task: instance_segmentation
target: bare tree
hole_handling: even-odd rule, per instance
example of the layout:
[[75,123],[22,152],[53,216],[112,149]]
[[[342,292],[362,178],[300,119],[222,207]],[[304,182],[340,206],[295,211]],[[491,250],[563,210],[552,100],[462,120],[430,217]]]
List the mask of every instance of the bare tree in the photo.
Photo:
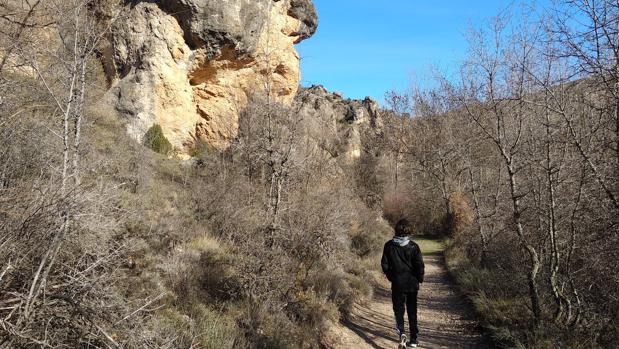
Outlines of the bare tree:
[[[75,0],[58,3],[27,2],[29,10],[22,22],[14,22],[16,43],[6,52],[2,62],[5,69],[0,74],[8,76],[30,89],[21,91],[25,100],[17,101],[20,94],[14,91],[13,115],[23,114],[23,123],[34,117],[38,133],[18,146],[33,147],[35,143],[45,160],[22,168],[14,167],[3,155],[3,166],[11,167],[13,180],[1,194],[2,210],[6,209],[8,224],[2,225],[3,235],[0,251],[1,274],[0,299],[2,318],[0,322],[0,348],[37,346],[46,347],[71,346],[94,346],[121,347],[109,330],[140,312],[121,315],[130,304],[125,300],[119,300],[112,281],[124,247],[106,239],[106,229],[112,229],[114,220],[104,215],[112,211],[108,197],[100,192],[105,186],[91,186],[97,179],[83,183],[83,129],[88,107],[87,96],[91,87],[89,78],[96,48],[105,31],[100,28],[91,14],[91,2]],[[2,125],[2,132],[13,130],[17,140],[23,131],[20,120],[12,118]],[[17,40],[27,34],[34,39],[32,32],[44,27],[47,32],[47,43]],[[92,233],[90,218],[97,221],[99,231]],[[22,190],[21,197],[4,196],[14,190]],[[94,239],[100,245],[89,245]],[[24,158],[24,163],[37,160]],[[32,115],[23,111],[33,110]],[[41,113],[46,116],[37,120]]]
[[386,117],[389,118],[393,118],[393,122],[386,123],[389,130],[386,131],[388,135],[387,139],[389,146],[394,152],[394,161],[393,176],[394,192],[398,192],[398,184],[400,180],[400,166],[404,152],[406,151],[407,145],[407,132],[410,121],[411,113],[411,98],[407,93],[400,94],[393,92],[387,93],[387,102],[390,108],[393,112]]
[[[572,59],[575,64],[572,73],[579,77],[587,78],[582,82],[591,84],[592,89],[597,90],[595,95],[582,101],[591,108],[589,112],[602,109],[610,111],[611,118],[592,119],[587,123],[590,128],[582,133],[577,131],[572,117],[561,110],[575,146],[595,176],[598,183],[602,188],[615,208],[619,210],[619,202],[617,198],[617,174],[619,174],[619,29],[616,24],[619,17],[619,5],[616,1],[604,0],[595,1],[579,0],[567,0],[562,2],[565,6],[559,7],[556,12],[553,30],[556,36],[552,38],[559,43],[560,47],[556,52],[556,56]],[[603,133],[613,135],[608,139],[597,144],[612,153],[613,166],[608,167],[613,170],[607,174],[604,170],[607,166],[603,163],[607,157],[597,157],[597,152],[589,147],[590,140]]]
[[[456,82],[441,77],[436,81],[440,88],[415,94],[415,116],[406,126],[406,153],[411,175],[400,182],[399,186],[430,194],[426,197],[435,207],[444,207],[445,199],[458,192],[466,193],[474,214],[476,230],[451,237],[458,242],[451,248],[468,256],[467,273],[470,267],[483,275],[493,275],[497,278],[487,284],[481,281],[469,286],[485,296],[476,299],[492,308],[493,301],[522,296],[522,285],[528,285],[528,304],[520,310],[531,311],[535,326],[519,332],[515,340],[534,345],[530,330],[543,337],[545,327],[552,327],[568,344],[578,340],[573,333],[585,336],[590,343],[604,347],[617,340],[617,328],[611,323],[617,314],[615,297],[609,296],[619,283],[610,262],[616,260],[617,224],[616,85],[617,3],[602,1],[564,1],[552,21],[544,15],[537,18],[527,8],[519,16],[504,15],[491,22],[488,29],[472,32],[469,58],[462,66],[462,74]],[[387,119],[397,129],[399,121]],[[514,329],[519,326],[521,318],[512,323]],[[449,213],[449,205],[440,211]]]
[[[521,187],[520,174],[523,164],[520,158],[522,141],[527,117],[523,97],[529,92],[524,67],[529,66],[530,38],[525,36],[510,52],[504,38],[505,26],[505,18],[495,18],[490,33],[478,32],[471,47],[472,51],[467,70],[463,72],[463,89],[465,93],[461,99],[462,105],[471,119],[495,146],[502,159],[507,172],[512,208],[512,217],[515,231],[522,247],[529,256],[529,269],[528,274],[529,294],[535,322],[539,326],[541,319],[541,300],[537,278],[541,265],[540,257],[537,249],[531,242],[523,221],[524,209],[522,199],[527,191]],[[471,75],[480,76],[481,80],[475,81],[465,77]],[[490,42],[486,41],[488,33]]]

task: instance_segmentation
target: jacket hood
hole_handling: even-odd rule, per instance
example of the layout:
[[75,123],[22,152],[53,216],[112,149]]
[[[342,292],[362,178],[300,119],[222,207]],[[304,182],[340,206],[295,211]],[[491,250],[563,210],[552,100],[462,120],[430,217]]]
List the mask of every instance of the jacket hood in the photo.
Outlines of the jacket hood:
[[393,239],[394,242],[400,246],[405,246],[410,242],[410,238],[407,236],[395,236]]

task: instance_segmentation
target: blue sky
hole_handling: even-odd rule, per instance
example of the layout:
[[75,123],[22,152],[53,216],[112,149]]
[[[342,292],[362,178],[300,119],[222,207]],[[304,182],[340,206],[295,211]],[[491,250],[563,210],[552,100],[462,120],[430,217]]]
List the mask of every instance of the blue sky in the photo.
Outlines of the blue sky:
[[[369,95],[382,102],[386,91],[406,89],[412,81],[422,86],[428,79],[431,67],[447,73],[464,58],[467,48],[465,34],[469,27],[477,27],[513,4],[514,0],[444,0],[440,1],[418,0],[314,0],[319,16],[318,32],[311,38],[296,46],[301,56],[302,74],[302,85],[323,84],[328,90],[342,92],[346,98],[362,98]],[[547,5],[551,0],[537,0],[537,5]]]

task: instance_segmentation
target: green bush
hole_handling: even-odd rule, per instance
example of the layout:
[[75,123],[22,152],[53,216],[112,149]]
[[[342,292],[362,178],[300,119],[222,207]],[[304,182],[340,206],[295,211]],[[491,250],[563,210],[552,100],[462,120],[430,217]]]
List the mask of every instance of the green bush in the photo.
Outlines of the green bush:
[[173,148],[172,144],[168,140],[163,133],[161,126],[157,124],[152,125],[144,135],[143,144],[147,147],[158,153],[162,154],[167,155],[172,152]]

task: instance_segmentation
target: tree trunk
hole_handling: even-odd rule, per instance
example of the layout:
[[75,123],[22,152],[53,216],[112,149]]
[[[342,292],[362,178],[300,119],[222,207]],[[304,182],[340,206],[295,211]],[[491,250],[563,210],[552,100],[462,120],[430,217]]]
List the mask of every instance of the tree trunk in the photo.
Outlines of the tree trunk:
[[551,289],[556,305],[556,310],[554,316],[555,322],[558,322],[563,314],[563,305],[569,303],[560,289],[558,282],[558,275],[560,264],[560,253],[557,240],[556,215],[555,185],[554,174],[555,167],[552,162],[551,143],[552,139],[551,130],[551,121],[549,111],[545,110],[545,146],[546,164],[545,168],[547,185],[548,205],[548,214],[549,218],[548,227],[548,231],[551,247],[551,253],[550,266],[549,281]]
[[549,218],[548,229],[551,247],[551,259],[549,279],[553,296],[555,300],[557,308],[554,317],[555,322],[559,320],[563,313],[564,296],[562,294],[559,288],[558,281],[558,277],[560,254],[558,247],[556,232],[556,224],[555,209],[556,207],[554,191],[554,182],[552,176],[552,169],[548,166],[547,172],[548,187],[547,187],[549,199]]
[[[79,162],[80,130],[75,127],[81,127],[82,110],[85,85],[85,80],[81,83],[81,91],[77,94],[76,87],[79,77],[85,79],[85,57],[78,50],[79,26],[76,25],[74,34],[73,57],[74,61],[71,70],[71,74],[65,106],[59,105],[63,112],[63,119],[62,123],[63,129],[62,135],[63,149],[61,180],[60,186],[61,200],[61,213],[62,221],[61,226],[53,237],[49,247],[39,264],[33,278],[28,295],[24,303],[24,310],[19,322],[27,321],[31,314],[32,307],[47,282],[48,276],[56,260],[58,254],[71,225],[71,211],[73,203],[68,196],[67,182],[71,176],[75,176]],[[71,133],[71,116],[74,117],[74,129]],[[73,168],[70,168],[72,151],[75,152],[73,159]],[[70,142],[72,132],[74,137],[73,147]],[[40,79],[44,79],[38,70]]]
[[482,246],[480,265],[485,266],[488,261],[488,246],[486,234],[481,219],[482,219],[481,210],[479,204],[477,193],[475,187],[474,177],[472,172],[470,162],[469,165],[468,170],[471,186],[471,193],[473,200],[474,207],[475,213],[475,217],[481,241],[481,248]]
[[541,317],[541,309],[538,285],[536,279],[540,269],[540,264],[539,256],[535,248],[527,241],[522,223],[520,199],[518,192],[518,186],[512,158],[503,151],[502,152],[507,165],[508,174],[509,178],[510,192],[512,200],[512,214],[518,237],[522,246],[528,254],[530,262],[528,277],[529,294],[536,327],[540,325]]
[[586,173],[585,169],[583,168],[580,178],[579,185],[579,189],[575,204],[570,217],[570,246],[567,252],[566,263],[566,272],[571,290],[572,296],[576,303],[576,314],[573,316],[572,306],[571,302],[568,302],[568,313],[566,319],[567,325],[572,326],[578,323],[582,311],[582,307],[580,296],[577,289],[572,271],[572,257],[576,248],[577,243],[576,238],[576,214],[581,201]]

